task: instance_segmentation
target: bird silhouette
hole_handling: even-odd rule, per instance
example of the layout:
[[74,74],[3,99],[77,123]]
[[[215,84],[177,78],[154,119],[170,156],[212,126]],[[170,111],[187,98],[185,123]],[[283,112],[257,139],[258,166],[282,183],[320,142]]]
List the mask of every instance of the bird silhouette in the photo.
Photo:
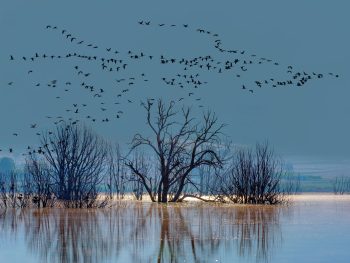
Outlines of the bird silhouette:
[[[208,30],[204,28],[192,29],[202,34],[202,37],[212,41],[214,49],[220,52],[218,56],[206,55],[191,57],[169,57],[165,54],[149,54],[144,50],[131,50],[124,52],[112,51],[112,47],[102,47],[96,46],[94,41],[77,39],[74,33],[71,33],[65,29],[61,28],[56,32],[60,37],[70,45],[80,45],[88,42],[73,52],[67,52],[63,54],[44,54],[38,51],[33,55],[25,55],[20,60],[21,64],[31,60],[36,63],[46,59],[53,62],[62,59],[76,61],[73,72],[81,77],[96,77],[95,70],[88,73],[82,67],[85,62],[98,64],[97,70],[104,71],[113,78],[113,74],[129,73],[134,63],[150,63],[155,63],[160,55],[159,63],[165,67],[176,67],[180,66],[180,71],[176,71],[176,75],[163,78],[164,85],[180,88],[179,92],[183,92],[187,93],[189,97],[194,96],[194,101],[198,102],[202,99],[197,97],[197,92],[189,91],[186,92],[186,88],[194,88],[196,91],[208,83],[199,76],[201,72],[209,72],[215,74],[219,73],[223,76],[232,72],[232,76],[241,77],[240,71],[248,71],[250,64],[263,65],[265,66],[269,64],[278,66],[280,64],[271,59],[258,56],[254,54],[249,54],[244,50],[224,48],[222,41],[217,33]],[[329,76],[337,78],[340,76],[331,72],[327,74],[315,73],[310,73],[301,71],[297,74],[293,71],[293,66],[289,64],[287,73],[283,71],[287,78],[284,79],[276,77],[274,81],[267,78],[260,81],[255,81],[256,85],[261,88],[267,86],[277,87],[289,85],[302,86],[314,79],[320,79]],[[118,93],[112,97],[122,97],[122,95],[128,98],[115,102],[110,102],[116,105],[121,105],[125,103],[133,103],[135,97],[127,97],[133,89],[140,86],[152,78],[145,79],[145,72],[132,77],[126,75],[122,75],[116,80],[118,87],[112,87],[117,89]],[[99,89],[86,80],[91,78],[86,78],[81,87],[88,92],[91,92],[91,96],[96,99],[109,96],[112,89],[107,85]],[[192,28],[187,24],[181,23],[177,24],[171,24],[159,23],[154,25],[156,28],[166,26],[167,30],[176,30],[176,28]],[[47,86],[54,88],[57,87],[56,91],[60,92],[60,86],[56,80],[48,83]],[[77,103],[73,103],[74,108],[66,111],[73,113],[79,113],[79,108]],[[152,26],[154,22],[141,20],[137,23],[143,25]],[[247,89],[247,83],[242,83],[242,89],[254,93],[253,89]],[[107,101],[100,104],[105,105],[101,110],[107,112],[109,108]],[[90,110],[90,105],[82,104],[84,111]],[[10,56],[10,60],[15,60],[15,57],[22,57],[15,54]],[[47,28],[57,29],[57,26],[47,25]],[[184,97],[179,95],[178,101],[183,101]],[[65,96],[58,96],[55,98],[61,98],[64,102]],[[66,88],[61,90],[66,92],[71,91]],[[102,122],[107,122],[108,118],[103,118]],[[82,49],[89,46],[88,52]],[[121,113],[118,111],[116,117],[119,118]],[[97,120],[88,115],[93,122]],[[70,86],[72,82],[63,82]],[[201,109],[204,105],[196,105]],[[28,74],[32,73],[33,71],[29,69]],[[39,81],[35,86],[40,86]],[[7,84],[11,86],[13,82]],[[34,78],[37,74],[32,75]],[[76,118],[70,120],[75,121]],[[130,80],[124,83],[121,82]],[[37,70],[35,67],[35,74]]]

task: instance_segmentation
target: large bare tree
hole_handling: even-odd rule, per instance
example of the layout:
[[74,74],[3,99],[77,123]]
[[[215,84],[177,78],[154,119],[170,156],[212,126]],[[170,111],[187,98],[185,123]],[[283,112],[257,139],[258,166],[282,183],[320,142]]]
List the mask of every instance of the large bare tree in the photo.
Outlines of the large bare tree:
[[219,143],[221,133],[223,125],[218,123],[217,117],[211,112],[204,113],[202,120],[198,122],[195,118],[191,117],[191,108],[182,108],[180,112],[176,111],[174,102],[166,103],[159,99],[157,103],[150,101],[142,104],[146,112],[146,121],[152,135],[151,139],[139,133],[133,137],[131,149],[132,151],[140,147],[145,146],[156,156],[156,161],[159,167],[159,180],[154,180],[154,175],[146,173],[139,169],[133,160],[128,161],[127,165],[135,175],[137,175],[141,180],[152,201],[165,202],[169,201],[174,202],[182,200],[184,187],[189,184],[194,184],[192,173],[196,168],[203,166],[211,166],[213,167],[221,165],[221,161],[215,145]]

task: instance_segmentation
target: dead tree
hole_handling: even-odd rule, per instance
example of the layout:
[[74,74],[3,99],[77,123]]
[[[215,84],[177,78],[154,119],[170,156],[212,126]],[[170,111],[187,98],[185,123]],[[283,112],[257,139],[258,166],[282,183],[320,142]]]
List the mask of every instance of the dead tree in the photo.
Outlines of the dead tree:
[[19,207],[22,208],[27,207],[29,203],[28,198],[27,196],[23,194],[23,184],[22,186],[21,181],[17,172],[18,171],[9,171],[4,173],[0,171],[0,208],[15,208]]
[[210,200],[214,200],[211,198],[215,197],[215,199],[221,199],[220,184],[220,178],[225,174],[231,169],[232,153],[232,142],[226,140],[215,147],[217,148],[217,152],[220,156],[220,160],[222,161],[222,165],[218,166],[219,167],[205,166],[197,168],[199,180],[198,191],[199,196],[203,196],[207,195],[207,196],[211,197]]
[[25,171],[25,182],[28,187],[26,188],[30,188],[33,203],[39,208],[42,207],[53,206],[54,202],[52,173],[49,169],[48,165],[35,154],[30,154],[26,160]]
[[275,157],[273,151],[267,142],[265,144],[256,144],[255,157],[256,161],[255,166],[255,171],[251,186],[250,185],[251,199],[248,201],[255,203],[265,203],[274,204],[280,201],[280,197],[285,193],[282,190],[281,185],[282,179],[286,172],[284,171],[280,161]]
[[[150,173],[152,165],[151,164],[151,159],[146,157],[144,153],[137,151],[136,150],[133,154],[133,158],[132,160],[133,164],[138,171],[149,178],[150,178]],[[142,200],[142,199],[144,192],[144,186],[141,179],[136,173],[132,172],[131,171],[129,181],[131,185],[131,189],[137,201],[138,200]]]
[[221,174],[221,177],[218,194],[219,193],[223,202],[225,197],[236,203],[247,203],[249,202],[251,186],[255,176],[254,163],[253,156],[251,150],[247,149],[239,149],[234,156],[233,161],[232,168],[228,172]]
[[[169,197],[171,202],[175,202],[181,200],[184,188],[188,184],[193,184],[191,179],[193,170],[202,166],[217,166],[221,165],[221,161],[213,145],[219,143],[219,139],[223,125],[218,125],[218,121],[216,117],[213,113],[209,112],[203,115],[202,122],[199,123],[192,117],[190,108],[182,108],[181,113],[175,112],[175,103],[171,102],[167,105],[162,100],[158,100],[155,111],[151,100],[143,104],[147,114],[146,117],[147,124],[150,129],[153,139],[137,133],[132,140],[132,151],[140,147],[145,146],[156,156],[156,161],[159,166],[159,172],[160,180],[156,183],[148,176],[138,169],[132,160],[128,161],[127,165],[141,180],[152,201],[167,202]],[[156,194],[151,190],[156,187]],[[183,118],[180,122],[176,119]]]
[[221,176],[220,191],[222,195],[222,200],[228,199],[236,203],[266,204],[275,204],[284,201],[286,196],[295,192],[298,187],[293,187],[298,181],[291,180],[291,177],[286,174],[280,161],[275,157],[274,153],[268,143],[263,144],[257,144],[254,152],[250,149],[239,149],[236,153],[233,159],[233,163],[231,171]]
[[53,192],[58,199],[64,201],[66,206],[79,208],[84,207],[91,207],[95,203],[98,193],[98,188],[103,180],[103,174],[107,153],[106,143],[101,138],[86,127],[81,125],[66,123],[56,127],[56,131],[44,134],[41,138],[41,145],[40,152],[47,162],[50,169],[53,182]]
[[6,176],[5,173],[0,172],[0,199],[1,203],[0,204],[0,208],[7,208],[11,206],[10,201],[8,195],[8,181]]
[[111,199],[115,194],[117,199],[123,199],[125,194],[126,189],[128,180],[127,179],[127,167],[125,166],[120,146],[118,144],[114,147],[109,147],[108,151],[107,160],[107,170],[106,183],[108,194]]
[[333,191],[335,195],[343,195],[347,193],[350,193],[350,178],[346,177],[342,176],[344,177],[336,177],[332,184],[333,184]]

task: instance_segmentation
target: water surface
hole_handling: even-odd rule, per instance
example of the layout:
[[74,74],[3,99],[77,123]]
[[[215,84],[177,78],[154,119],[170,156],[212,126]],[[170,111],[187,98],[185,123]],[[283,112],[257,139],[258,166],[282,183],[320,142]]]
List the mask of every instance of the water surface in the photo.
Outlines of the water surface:
[[36,210],[9,210],[0,214],[0,262],[204,262],[339,262],[350,262],[350,200],[342,198],[302,199],[289,206],[235,206],[200,204],[196,203],[164,205],[145,203],[137,203],[123,202],[112,208],[95,210],[52,209]]

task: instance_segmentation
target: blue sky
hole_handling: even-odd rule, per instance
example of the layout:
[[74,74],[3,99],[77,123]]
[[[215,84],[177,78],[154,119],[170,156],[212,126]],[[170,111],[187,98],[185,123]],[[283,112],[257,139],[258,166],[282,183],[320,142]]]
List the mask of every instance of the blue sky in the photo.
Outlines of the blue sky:
[[[350,38],[348,33],[350,2],[338,0],[280,1],[275,0],[259,1],[138,1],[29,1],[12,0],[0,2],[0,31],[2,35],[0,45],[0,143],[1,155],[9,155],[6,149],[13,147],[15,158],[29,145],[34,145],[37,141],[36,132],[52,128],[52,122],[44,116],[72,116],[64,110],[71,109],[75,103],[86,103],[88,107],[82,108],[79,116],[94,115],[100,120],[106,116],[100,107],[107,107],[112,117],[119,109],[124,112],[121,118],[107,123],[87,123],[108,139],[125,144],[130,141],[134,133],[145,130],[144,114],[138,103],[148,97],[171,99],[185,98],[182,104],[193,107],[196,116],[204,109],[214,110],[221,121],[227,124],[225,131],[235,144],[252,145],[257,141],[269,140],[279,154],[290,160],[300,159],[325,160],[336,163],[340,160],[350,160],[350,122],[349,83]],[[101,71],[95,64],[72,60],[57,61],[45,59],[33,63],[21,60],[22,56],[31,57],[37,52],[41,54],[64,54],[75,52],[100,56],[107,54],[105,48],[117,49],[125,60],[128,51],[149,53],[158,58],[162,55],[170,57],[190,57],[210,55],[221,61],[235,58],[217,51],[209,38],[196,32],[196,28],[202,28],[219,34],[223,46],[229,49],[245,50],[247,54],[256,54],[279,62],[280,66],[265,65],[251,68],[239,78],[229,74],[216,74],[200,72],[200,78],[208,83],[197,90],[193,98],[189,98],[186,91],[165,85],[161,77],[171,78],[179,72],[179,67],[163,67],[159,61],[134,63],[124,73],[110,74]],[[242,84],[253,88],[255,79],[283,78],[287,65],[293,65],[293,70],[324,73],[335,72],[340,78],[329,77],[307,83],[304,87],[270,88],[254,89],[254,94],[241,90]],[[89,81],[96,86],[109,92],[103,105],[80,87],[81,79],[74,71],[75,64],[90,74]],[[79,47],[70,43],[57,31],[45,29],[48,24],[67,30],[76,37],[100,46],[98,50]],[[119,105],[115,106],[115,89],[124,89],[115,79],[135,77],[137,83]],[[151,27],[140,26],[137,21],[151,21]],[[53,80],[59,80],[56,88],[45,86]],[[150,81],[145,83],[139,81],[143,72]],[[155,26],[162,23],[178,26],[162,28]],[[72,82],[69,92],[64,92],[66,82]],[[195,98],[201,98],[200,103],[204,108],[199,108]],[[182,24],[189,24],[189,30],[183,30]],[[34,130],[29,128],[34,122],[38,127]],[[15,55],[15,61],[8,60],[10,55]]]

